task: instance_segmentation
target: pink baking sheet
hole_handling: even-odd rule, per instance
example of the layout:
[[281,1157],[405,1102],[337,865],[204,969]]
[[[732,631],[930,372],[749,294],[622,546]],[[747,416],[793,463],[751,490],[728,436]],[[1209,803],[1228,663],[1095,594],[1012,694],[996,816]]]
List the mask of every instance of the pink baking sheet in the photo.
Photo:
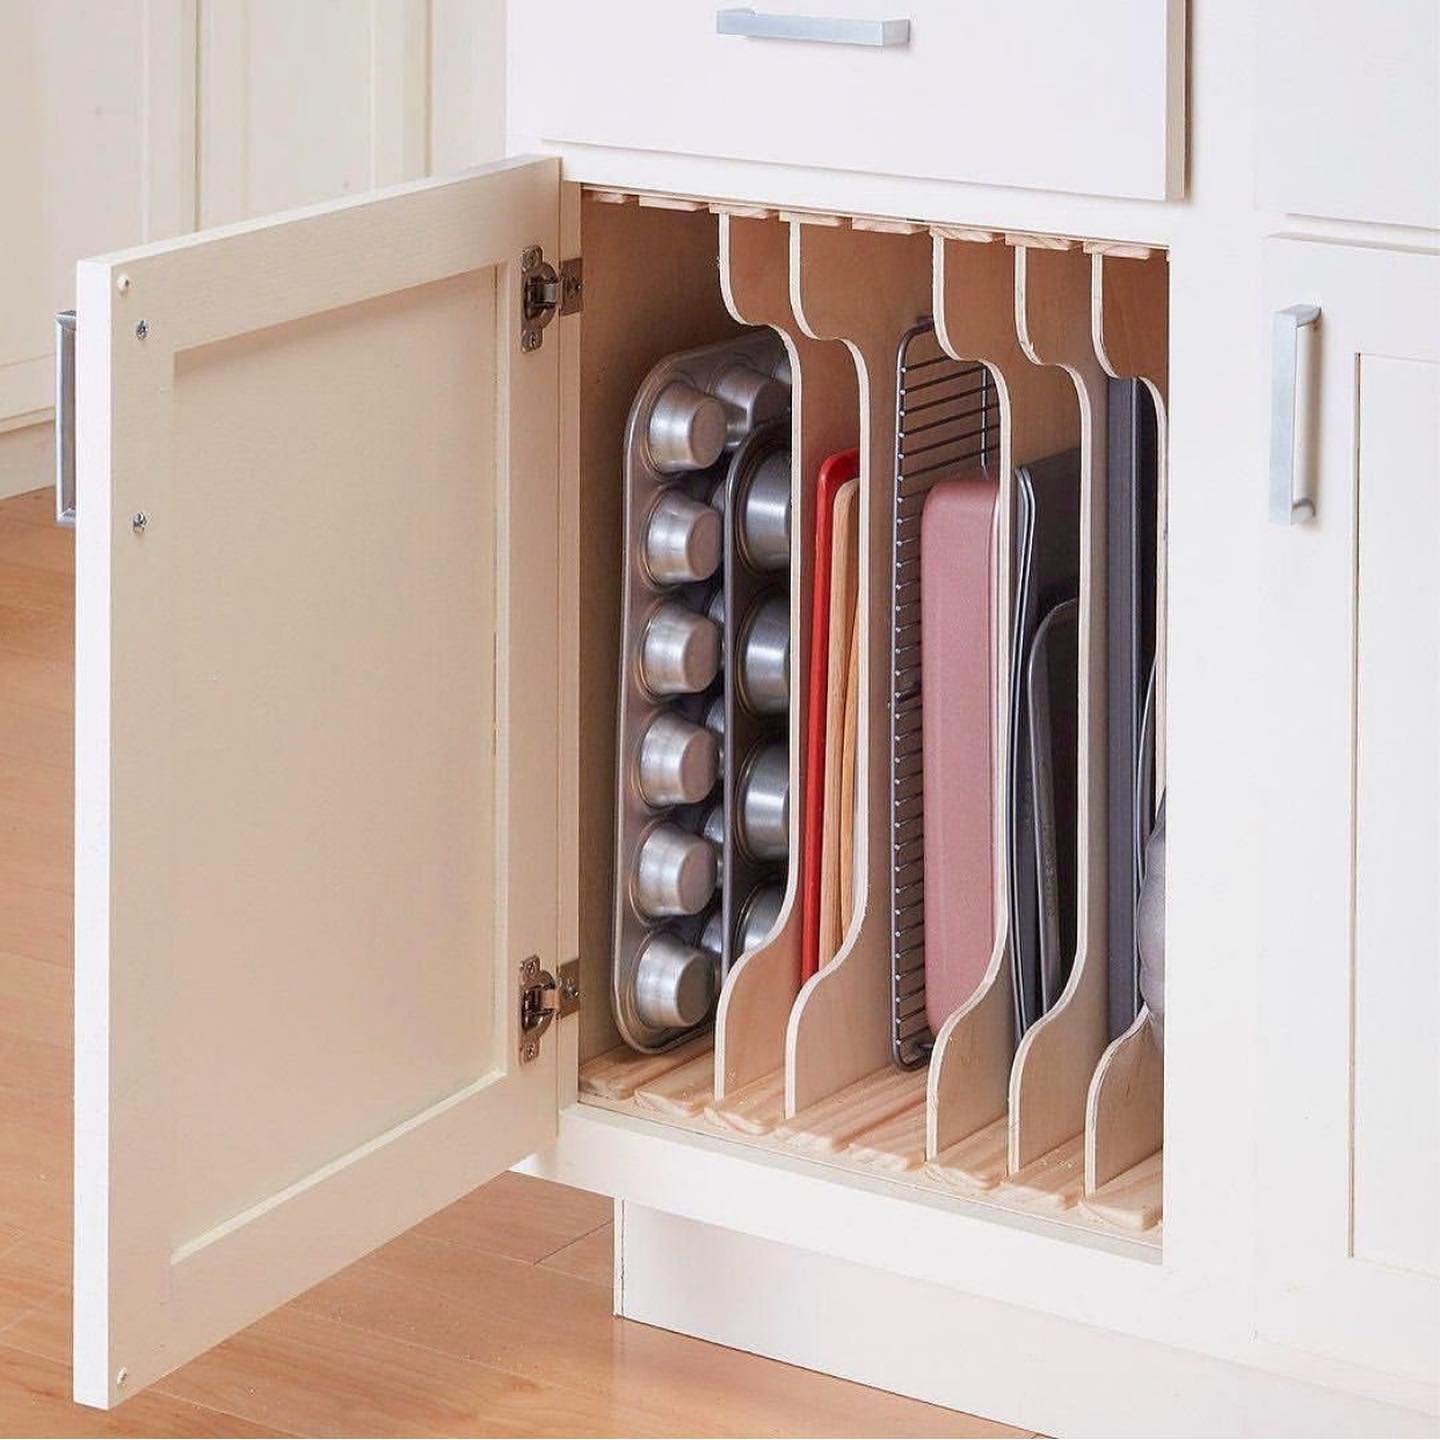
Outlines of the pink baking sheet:
[[995,939],[995,770],[996,626],[994,580],[997,483],[979,470],[937,484],[927,494],[922,515],[921,558],[926,1016],[933,1032],[975,992],[988,967]]

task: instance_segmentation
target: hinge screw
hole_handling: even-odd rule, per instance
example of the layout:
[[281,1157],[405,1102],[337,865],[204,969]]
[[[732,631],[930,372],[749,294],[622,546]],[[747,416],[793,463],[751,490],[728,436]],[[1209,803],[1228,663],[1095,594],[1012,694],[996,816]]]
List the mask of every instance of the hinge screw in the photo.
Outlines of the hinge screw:
[[135,334],[137,338],[143,341],[148,335],[148,323],[142,318],[135,327]]
[[522,1060],[527,1063],[532,1061],[538,1056],[539,1050],[538,1043],[534,1041],[526,1041],[522,1048]]
[[143,531],[148,524],[148,516],[146,512],[140,511],[136,511],[132,517],[132,529],[137,532]]
[[523,352],[532,352],[539,348],[542,342],[540,331],[527,330],[522,333],[521,346]]
[[536,268],[541,264],[543,256],[542,248],[538,246],[529,246],[522,252],[521,263],[522,269],[529,270]]

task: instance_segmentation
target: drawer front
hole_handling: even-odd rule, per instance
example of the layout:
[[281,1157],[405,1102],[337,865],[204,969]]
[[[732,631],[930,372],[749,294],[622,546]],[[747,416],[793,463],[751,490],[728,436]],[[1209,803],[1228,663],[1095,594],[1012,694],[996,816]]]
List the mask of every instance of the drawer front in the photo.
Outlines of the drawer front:
[[1358,9],[1351,0],[1269,0],[1257,8],[1257,191],[1262,205],[1294,214],[1440,228],[1440,6],[1433,0],[1392,0]]
[[[510,107],[513,143],[572,143],[1140,199],[1174,199],[1182,193],[1184,138],[1184,0],[1014,0],[985,4],[947,0],[770,0],[775,8],[753,18],[763,27],[805,31],[807,22],[864,19],[870,40],[881,39],[879,21],[904,17],[909,29],[899,44],[721,34],[716,15],[734,7],[723,0],[638,0],[620,7],[561,0],[548,6],[513,5],[510,12]],[[822,24],[808,28],[846,33],[848,27]]]

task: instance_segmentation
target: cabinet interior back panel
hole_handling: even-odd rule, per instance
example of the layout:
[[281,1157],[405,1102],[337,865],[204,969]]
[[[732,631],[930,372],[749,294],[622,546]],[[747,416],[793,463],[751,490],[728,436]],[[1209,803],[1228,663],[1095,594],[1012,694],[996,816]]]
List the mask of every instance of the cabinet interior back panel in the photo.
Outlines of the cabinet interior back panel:
[[[716,0],[639,0],[619,7],[563,0],[547,6],[512,5],[509,14],[511,146],[561,142],[1141,199],[1176,198],[1184,187],[1184,0],[1018,0],[986,5],[917,0],[894,10],[910,19],[909,44],[889,49],[716,34]],[[876,16],[877,7],[817,0],[798,7],[756,6],[809,16]]]
[[1357,1259],[1440,1276],[1440,1219],[1434,1207],[1440,1187],[1440,1017],[1440,779],[1435,739],[1440,732],[1440,365],[1366,355],[1360,360],[1356,667],[1355,854],[1352,1250]]

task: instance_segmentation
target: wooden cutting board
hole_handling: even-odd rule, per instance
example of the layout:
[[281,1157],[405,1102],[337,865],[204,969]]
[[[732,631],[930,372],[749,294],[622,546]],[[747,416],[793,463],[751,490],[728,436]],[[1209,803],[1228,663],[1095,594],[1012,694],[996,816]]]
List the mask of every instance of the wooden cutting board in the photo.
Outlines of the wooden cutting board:
[[821,465],[817,476],[810,646],[807,667],[806,765],[801,858],[802,888],[801,983],[817,973],[820,962],[819,931],[820,927],[824,828],[825,757],[829,719],[827,712],[831,574],[835,498],[839,488],[859,475],[859,451],[854,449],[829,456]]
[[830,587],[830,618],[826,690],[825,785],[822,825],[822,863],[818,960],[822,967],[834,957],[842,937],[842,842],[844,722],[855,616],[858,575],[858,479],[848,481],[837,490],[833,515]]
[[855,875],[854,854],[859,673],[861,628],[852,609],[851,643],[847,667],[844,720],[841,751],[841,795],[838,821],[839,837],[840,907],[839,927],[842,937],[853,915],[855,899]]

